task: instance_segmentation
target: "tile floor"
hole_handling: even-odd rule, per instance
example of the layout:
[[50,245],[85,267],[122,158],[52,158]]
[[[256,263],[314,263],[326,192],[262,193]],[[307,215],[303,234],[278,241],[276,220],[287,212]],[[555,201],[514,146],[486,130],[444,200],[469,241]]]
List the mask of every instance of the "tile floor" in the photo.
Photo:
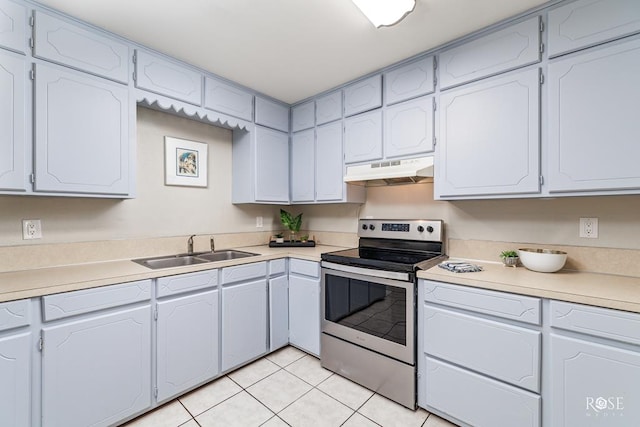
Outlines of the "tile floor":
[[411,411],[342,377],[322,368],[318,359],[292,347],[286,347],[273,353],[166,404],[152,412],[127,423],[124,427],[212,427],[255,426],[276,427],[280,426],[305,427],[373,427],[377,426],[390,427],[455,427],[454,425],[422,409]]

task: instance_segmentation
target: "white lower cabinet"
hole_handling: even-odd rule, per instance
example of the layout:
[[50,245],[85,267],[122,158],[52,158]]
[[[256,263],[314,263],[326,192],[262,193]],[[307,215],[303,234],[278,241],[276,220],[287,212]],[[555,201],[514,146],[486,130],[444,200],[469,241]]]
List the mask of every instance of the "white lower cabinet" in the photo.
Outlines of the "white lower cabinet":
[[319,263],[315,262],[296,259],[290,259],[289,291],[289,320],[290,324],[289,339],[290,344],[319,357],[320,353],[320,272]]
[[286,346],[289,341],[289,284],[288,276],[285,275],[269,279],[269,333],[270,351]]
[[31,356],[32,352],[31,333],[27,332],[14,333],[0,338],[0,426],[30,426],[31,412]]

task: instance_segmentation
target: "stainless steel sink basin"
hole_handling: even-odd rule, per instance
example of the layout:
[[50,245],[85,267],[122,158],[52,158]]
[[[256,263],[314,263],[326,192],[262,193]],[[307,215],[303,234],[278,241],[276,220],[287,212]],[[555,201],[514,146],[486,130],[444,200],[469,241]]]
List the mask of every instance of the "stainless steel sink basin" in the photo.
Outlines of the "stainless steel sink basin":
[[155,269],[159,269],[184,266],[220,261],[249,257],[260,255],[254,253],[232,250],[223,250],[219,251],[191,254],[182,254],[171,256],[158,257],[138,259],[132,260],[135,262],[148,268]]
[[232,250],[222,250],[198,255],[198,258],[213,262],[218,261],[229,260],[254,256],[258,255],[258,254],[240,251]]

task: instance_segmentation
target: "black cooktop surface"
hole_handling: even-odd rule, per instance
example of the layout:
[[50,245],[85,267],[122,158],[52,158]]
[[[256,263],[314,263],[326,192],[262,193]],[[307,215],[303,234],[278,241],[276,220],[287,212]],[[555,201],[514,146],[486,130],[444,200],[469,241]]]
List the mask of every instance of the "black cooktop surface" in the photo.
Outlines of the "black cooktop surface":
[[414,272],[417,264],[441,255],[437,253],[430,253],[396,250],[388,250],[377,248],[356,248],[338,251],[322,254],[321,259],[325,261],[332,262],[344,265],[358,266],[390,271],[407,272]]

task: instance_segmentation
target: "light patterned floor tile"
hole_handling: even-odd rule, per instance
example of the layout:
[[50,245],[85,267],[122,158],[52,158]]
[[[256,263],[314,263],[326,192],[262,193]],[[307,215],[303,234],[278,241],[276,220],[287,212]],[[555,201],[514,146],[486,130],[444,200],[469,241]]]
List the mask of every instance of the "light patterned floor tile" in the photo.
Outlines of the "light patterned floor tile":
[[355,410],[361,407],[361,406],[375,393],[357,384],[338,375],[333,375],[318,385],[317,388],[344,404]]
[[289,425],[281,419],[279,417],[275,416],[262,425],[262,427],[289,427]]
[[247,393],[243,391],[200,415],[195,420],[203,427],[255,427],[259,426],[275,415],[263,405]]
[[272,374],[280,369],[280,367],[265,358],[262,358],[244,367],[232,372],[227,376],[242,387],[246,388]]
[[379,427],[379,424],[372,421],[360,414],[356,412],[341,426],[344,427]]
[[213,382],[198,389],[184,396],[180,397],[181,402],[193,416],[196,416],[243,390],[243,389],[230,379],[226,377],[222,377]]
[[354,411],[325,394],[315,389],[314,389],[277,414],[287,423],[293,427],[336,427],[340,426],[352,415]]
[[287,346],[273,353],[269,354],[266,358],[281,367],[284,367],[305,356],[306,353],[296,348],[291,346]]
[[186,423],[180,425],[179,427],[200,427],[196,421],[192,419]]
[[419,409],[416,411],[410,410],[394,402],[376,394],[363,405],[358,411],[368,418],[385,427],[420,427],[427,418],[428,414],[425,410]]
[[458,427],[458,426],[433,414],[429,414],[429,415],[423,427]]
[[246,389],[250,394],[274,412],[277,413],[313,388],[308,384],[285,370],[280,370]]
[[286,367],[286,370],[312,385],[316,386],[334,373],[321,367],[319,359],[309,355],[307,355]]
[[170,403],[166,404],[151,412],[135,419],[124,425],[127,427],[176,427],[192,419],[191,415],[189,413],[176,399]]

